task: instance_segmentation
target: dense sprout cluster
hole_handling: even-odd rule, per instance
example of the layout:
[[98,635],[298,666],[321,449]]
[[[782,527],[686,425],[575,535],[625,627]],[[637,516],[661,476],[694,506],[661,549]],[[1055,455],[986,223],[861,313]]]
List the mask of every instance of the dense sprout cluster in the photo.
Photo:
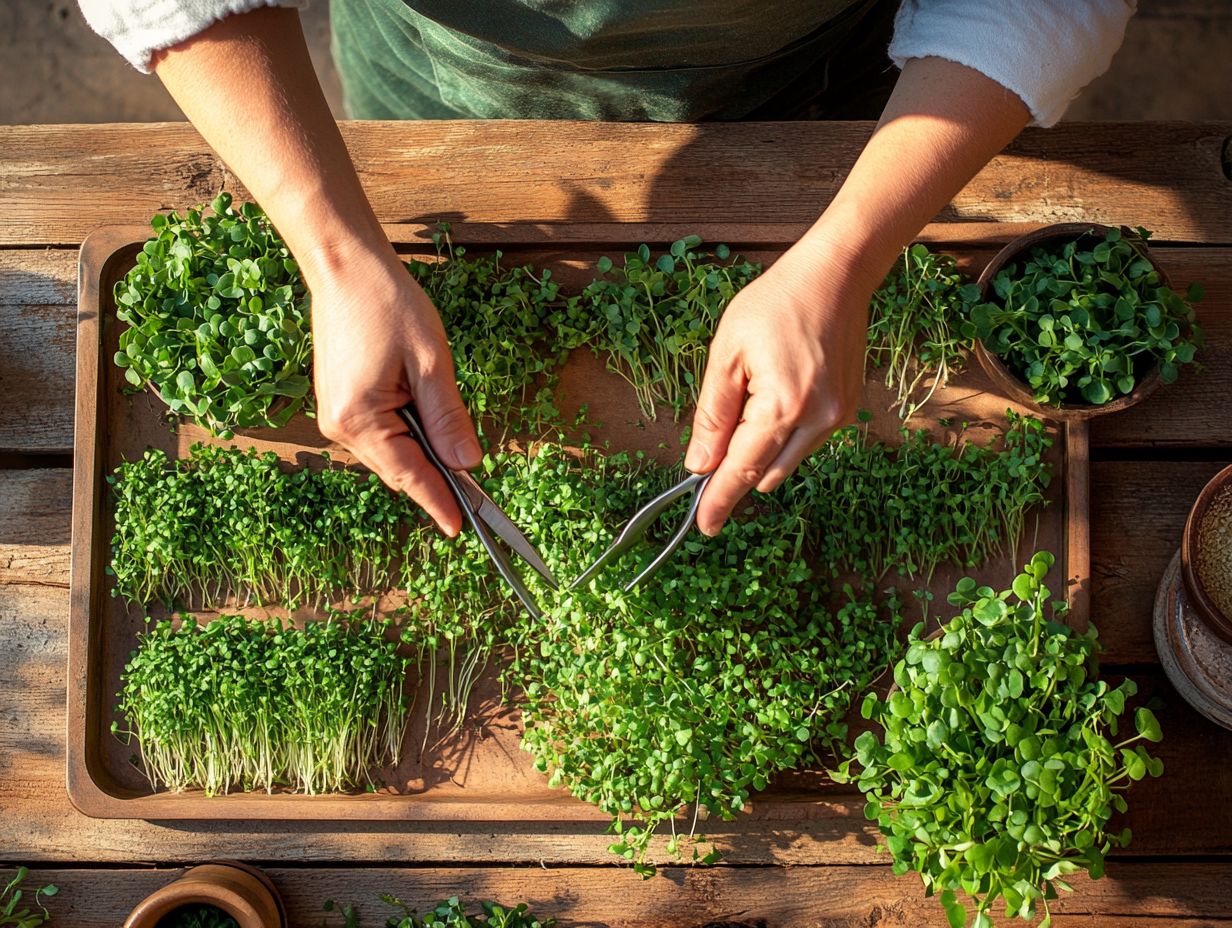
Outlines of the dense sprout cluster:
[[308,371],[311,358],[308,296],[297,265],[280,236],[255,203],[233,208],[230,194],[222,193],[212,202],[213,215],[203,215],[202,208],[152,217],[155,234],[137,255],[136,264],[115,287],[116,317],[125,324],[114,359],[132,386],[152,385],[173,413],[186,416],[215,434],[230,437],[234,429],[283,425],[311,400]]
[[866,814],[881,826],[897,873],[920,872],[928,894],[938,893],[952,928],[967,925],[968,912],[957,893],[972,897],[976,928],[991,928],[990,908],[1000,898],[1008,915],[1036,918],[1058,889],[1069,889],[1062,877],[1083,870],[1100,877],[1108,850],[1128,844],[1130,833],[1108,831],[1111,816],[1128,808],[1123,794],[1133,781],[1162,773],[1162,765],[1141,743],[1161,740],[1160,725],[1147,707],[1135,710],[1135,733],[1117,738],[1127,701],[1137,690],[1129,679],[1116,686],[1095,678],[1095,629],[1081,634],[1064,624],[1065,604],[1053,602],[1044,582],[1054,558],[1037,553],[1009,589],[998,592],[965,578],[948,600],[961,610],[932,637],[922,638],[922,624],[911,631],[905,655],[894,667],[895,690],[883,700],[870,693],[861,710],[882,729],[860,734],[849,770],[868,800]]
[[552,917],[539,921],[524,902],[512,907],[506,907],[491,901],[480,902],[477,911],[473,908],[465,906],[455,897],[439,902],[432,910],[421,915],[404,902],[389,894],[383,894],[379,897],[385,902],[401,910],[401,914],[388,918],[385,924],[386,928],[552,928],[556,923]]
[[336,614],[328,621],[315,621],[299,629],[283,622],[226,615],[200,625],[191,615],[154,622],[142,633],[122,676],[119,710],[139,744],[142,767],[153,786],[177,790],[200,788],[209,796],[235,789],[272,791],[283,786],[310,794],[345,790],[367,783],[369,769],[398,762],[411,707],[406,692],[408,662],[391,638],[389,620],[362,619],[360,614]]

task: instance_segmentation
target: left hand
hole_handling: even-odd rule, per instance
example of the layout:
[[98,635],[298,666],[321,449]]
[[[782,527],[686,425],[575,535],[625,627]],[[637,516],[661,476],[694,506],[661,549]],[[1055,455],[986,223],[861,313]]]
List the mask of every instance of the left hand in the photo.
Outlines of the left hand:
[[733,299],[723,315],[711,345],[685,461],[686,470],[696,473],[715,471],[702,497],[696,523],[707,536],[717,534],[739,500],[753,488],[769,493],[838,428],[854,419],[862,389],[869,298],[878,278],[872,279],[855,254],[814,231],[791,249]]

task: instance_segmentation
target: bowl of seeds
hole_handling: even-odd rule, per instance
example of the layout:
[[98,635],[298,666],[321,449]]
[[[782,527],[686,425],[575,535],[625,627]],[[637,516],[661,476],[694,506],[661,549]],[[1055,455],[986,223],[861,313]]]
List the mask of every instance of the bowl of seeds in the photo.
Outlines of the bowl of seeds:
[[1207,484],[1197,499],[1188,516],[1182,541],[1181,556],[1181,575],[1189,600],[1200,617],[1210,628],[1228,642],[1232,644],[1232,465],[1217,473]]

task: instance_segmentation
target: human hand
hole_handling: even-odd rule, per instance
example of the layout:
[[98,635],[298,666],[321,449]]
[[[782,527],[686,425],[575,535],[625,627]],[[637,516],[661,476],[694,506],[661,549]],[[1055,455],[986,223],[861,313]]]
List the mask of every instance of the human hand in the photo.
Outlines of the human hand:
[[410,435],[397,410],[413,400],[433,449],[447,467],[470,470],[481,462],[482,454],[475,429],[458,391],[454,366],[442,322],[427,296],[402,265],[390,247],[362,247],[318,265],[310,261],[305,273],[311,290],[314,351],[314,379],[319,429],[324,436],[345,446],[391,488],[405,492],[421,505],[447,535],[456,535],[462,527],[462,515],[448,486]]
[[738,501],[752,488],[769,493],[839,427],[853,420],[862,390],[868,302],[878,277],[842,246],[815,235],[798,243],[734,298],[723,315],[710,348],[684,467],[695,474],[715,470],[698,507],[697,526],[706,535],[716,535]]

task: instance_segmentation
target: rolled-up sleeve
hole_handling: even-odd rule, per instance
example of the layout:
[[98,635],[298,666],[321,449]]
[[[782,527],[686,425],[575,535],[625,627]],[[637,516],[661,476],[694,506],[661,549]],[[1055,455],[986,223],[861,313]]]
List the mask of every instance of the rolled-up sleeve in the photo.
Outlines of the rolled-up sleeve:
[[1081,89],[1106,70],[1124,38],[1125,27],[1136,9],[1136,0],[1025,0],[1016,3],[1003,0],[903,0],[896,19],[889,55],[900,68],[909,58],[938,57],[956,62],[980,72],[1015,93],[1029,107],[1034,124],[1046,127],[1055,124]]
[[139,71],[149,74],[151,60],[155,52],[173,46],[190,38],[226,16],[266,6],[304,7],[306,0],[79,0],[79,5],[89,26],[109,42]]

